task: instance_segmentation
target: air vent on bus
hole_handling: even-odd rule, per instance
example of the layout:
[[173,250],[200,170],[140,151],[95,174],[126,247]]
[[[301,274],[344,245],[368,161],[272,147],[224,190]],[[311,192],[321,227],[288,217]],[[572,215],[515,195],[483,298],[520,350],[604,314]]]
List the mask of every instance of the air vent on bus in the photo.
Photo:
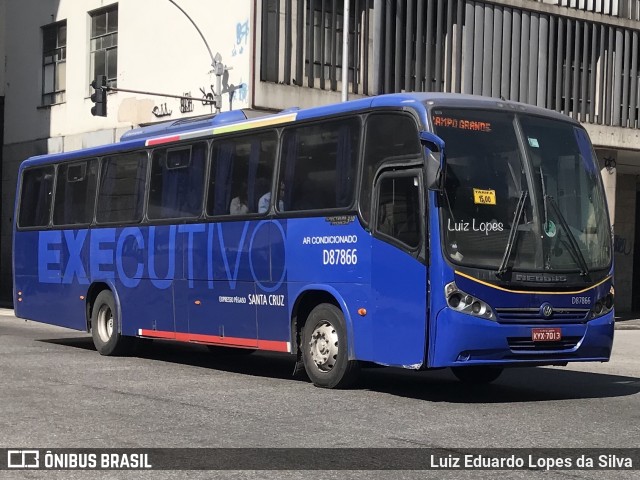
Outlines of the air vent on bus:
[[549,318],[544,318],[541,314],[539,308],[495,308],[498,323],[525,323],[529,324],[570,323],[582,323],[586,321],[589,310],[585,309],[559,308],[554,310],[553,315]]
[[578,336],[568,336],[559,341],[547,342],[535,342],[529,337],[507,337],[509,347],[514,353],[544,351],[553,351],[570,350],[576,347],[582,337]]

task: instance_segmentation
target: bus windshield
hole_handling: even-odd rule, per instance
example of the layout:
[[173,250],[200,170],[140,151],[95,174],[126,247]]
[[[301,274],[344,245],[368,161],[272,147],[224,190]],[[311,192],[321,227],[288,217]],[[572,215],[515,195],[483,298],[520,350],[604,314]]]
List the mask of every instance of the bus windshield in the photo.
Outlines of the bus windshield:
[[607,268],[611,258],[610,229],[596,159],[586,132],[576,124],[532,115],[465,109],[436,109],[431,113],[435,132],[447,143],[447,165],[445,187],[440,210],[444,234],[444,252],[454,264],[491,269],[501,273],[508,271],[546,271],[579,272],[586,276],[590,271]]

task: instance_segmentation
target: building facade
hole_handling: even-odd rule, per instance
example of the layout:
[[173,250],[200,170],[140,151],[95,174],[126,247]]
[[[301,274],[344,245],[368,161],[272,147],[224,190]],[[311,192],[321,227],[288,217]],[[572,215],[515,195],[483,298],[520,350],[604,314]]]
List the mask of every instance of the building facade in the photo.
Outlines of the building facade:
[[[80,2],[71,0],[1,0],[0,16],[6,24],[1,37],[6,48],[3,56],[6,74],[0,88],[0,99],[4,88],[6,102],[2,170],[2,197],[0,247],[0,299],[5,304],[11,300],[11,231],[18,167],[22,160],[33,155],[73,150],[118,141],[122,133],[132,128],[160,121],[212,113],[216,76],[212,72],[215,55],[219,54],[226,69],[221,79],[223,110],[249,107],[248,91],[252,69],[253,36],[249,27],[253,6],[250,0],[203,2],[199,0],[178,0],[174,3],[167,0],[91,0]],[[109,87],[188,96],[190,100],[121,91],[107,94],[107,117],[94,117],[91,113],[91,82],[98,75],[106,75]]]
[[[4,139],[4,105],[6,78],[5,74],[6,54],[6,50],[5,46],[6,40],[6,36],[4,33],[6,30],[6,0],[0,0],[0,200],[2,204],[6,201],[2,194],[2,187],[4,183],[2,179],[3,151]],[[0,228],[2,225],[3,217],[0,217]],[[2,276],[1,273],[2,266],[0,263],[0,277]],[[0,294],[0,301],[2,301],[2,294]],[[0,239],[0,251],[2,241]],[[0,234],[0,235],[5,231],[1,231]],[[0,279],[0,287],[2,284]],[[2,209],[0,206],[0,212]]]
[[[600,160],[614,231],[617,307],[620,311],[640,309],[640,237],[640,222],[636,222],[636,210],[640,209],[639,181],[640,167],[640,85],[639,76],[640,0],[494,0],[490,2],[463,0],[350,0],[348,22],[343,21],[344,0],[243,0],[234,2],[186,0],[88,0],[80,4],[71,0],[8,0],[4,9],[0,0],[0,18],[5,17],[5,77],[0,86],[0,99],[5,91],[5,131],[2,165],[2,200],[0,250],[0,299],[11,299],[10,247],[12,213],[18,164],[26,157],[39,153],[65,151],[119,140],[125,130],[154,122],[211,113],[215,74],[207,44],[227,68],[222,79],[223,109],[249,108],[274,110],[339,102],[344,87],[351,98],[403,91],[436,91],[469,93],[519,101],[556,110],[581,121],[591,136]],[[96,74],[104,74],[111,87],[191,96],[201,101],[119,91],[108,95],[108,117],[92,117],[89,84]],[[342,39],[344,24],[348,24],[348,85],[342,85]]]

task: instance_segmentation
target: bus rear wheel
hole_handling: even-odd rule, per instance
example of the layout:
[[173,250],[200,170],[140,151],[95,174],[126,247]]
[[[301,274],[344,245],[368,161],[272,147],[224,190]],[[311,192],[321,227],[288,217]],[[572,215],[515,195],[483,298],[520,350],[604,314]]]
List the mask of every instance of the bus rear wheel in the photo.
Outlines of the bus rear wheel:
[[93,341],[97,351],[102,355],[107,356],[115,356],[124,355],[129,354],[133,345],[134,338],[121,335],[120,321],[118,317],[115,301],[111,291],[104,290],[97,296],[93,306],[91,318],[91,329]]
[[324,388],[344,388],[353,383],[356,378],[359,369],[358,362],[348,358],[348,347],[346,326],[343,314],[339,308],[331,304],[320,304],[311,311],[303,327],[301,347],[304,366],[307,374],[314,385]]
[[462,382],[470,384],[487,384],[492,382],[498,378],[504,370],[500,367],[480,366],[470,366],[468,367],[452,367],[453,374]]

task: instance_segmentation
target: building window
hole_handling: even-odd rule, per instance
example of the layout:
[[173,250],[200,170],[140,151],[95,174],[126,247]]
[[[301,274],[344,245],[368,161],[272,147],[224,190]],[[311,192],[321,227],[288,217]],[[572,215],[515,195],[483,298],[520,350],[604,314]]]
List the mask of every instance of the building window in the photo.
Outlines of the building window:
[[66,44],[67,30],[66,21],[64,21],[42,27],[43,37],[43,80],[42,101],[43,105],[47,105],[65,102],[66,74]]
[[90,55],[92,78],[96,78],[99,75],[106,75],[108,87],[117,87],[117,61],[118,19],[118,11],[117,4],[107,8],[91,13],[91,24]]

